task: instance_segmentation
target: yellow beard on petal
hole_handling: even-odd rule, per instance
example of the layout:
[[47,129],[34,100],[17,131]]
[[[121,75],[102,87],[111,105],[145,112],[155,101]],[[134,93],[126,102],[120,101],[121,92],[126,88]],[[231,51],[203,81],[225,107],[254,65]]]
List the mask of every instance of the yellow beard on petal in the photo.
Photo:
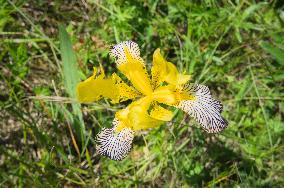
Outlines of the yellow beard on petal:
[[130,128],[126,126],[128,125],[123,122],[121,120],[115,129],[116,134],[117,133],[121,132],[124,128]]
[[180,102],[180,101],[185,100],[196,100],[196,97],[187,93],[183,91],[179,92],[175,92],[175,96],[176,100]]

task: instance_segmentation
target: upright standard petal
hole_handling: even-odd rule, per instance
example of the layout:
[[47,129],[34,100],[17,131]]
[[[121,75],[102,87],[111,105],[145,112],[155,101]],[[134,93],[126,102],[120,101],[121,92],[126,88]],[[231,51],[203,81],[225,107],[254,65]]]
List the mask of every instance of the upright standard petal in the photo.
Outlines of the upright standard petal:
[[222,104],[218,101],[212,98],[208,87],[203,85],[186,85],[184,89],[183,90],[188,92],[190,95],[195,96],[190,100],[182,100],[177,107],[181,109],[187,113],[195,119],[201,125],[204,130],[210,133],[216,133],[221,131],[226,128],[228,124],[226,120],[221,116],[222,108]]
[[160,52],[160,49],[156,49],[153,55],[153,65],[151,70],[152,78],[152,83],[154,86],[154,88],[157,88],[162,82],[166,82],[173,85],[177,85],[184,84],[189,81],[190,77],[189,75],[180,74],[177,69],[175,65],[171,63],[166,61],[163,57]]
[[125,127],[121,130],[119,131],[115,130],[120,123],[118,119],[114,119],[113,124],[113,128],[103,128],[101,132],[97,135],[96,141],[97,141],[96,151],[101,155],[107,156],[108,157],[113,160],[121,160],[125,158],[131,149],[134,136],[134,132],[132,129]]
[[141,57],[140,58],[140,53],[139,46],[135,43],[131,41],[124,41],[112,47],[110,54],[116,59],[116,63],[118,68],[131,82],[136,89],[142,93],[146,95],[150,94],[152,92],[152,88],[149,76],[146,69],[145,65]]

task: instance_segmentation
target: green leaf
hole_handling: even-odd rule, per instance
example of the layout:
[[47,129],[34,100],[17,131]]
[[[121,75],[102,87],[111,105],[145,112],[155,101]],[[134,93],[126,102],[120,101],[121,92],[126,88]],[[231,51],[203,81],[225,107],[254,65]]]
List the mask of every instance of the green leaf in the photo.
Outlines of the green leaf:
[[[67,93],[71,98],[76,99],[76,86],[80,79],[78,69],[76,57],[72,47],[71,40],[66,30],[63,26],[59,26],[59,31],[60,47],[62,62],[62,66],[64,82],[65,90],[66,88]],[[74,114],[76,118],[72,120],[76,134],[81,136],[80,137],[82,142],[84,141],[85,130],[85,126],[83,121],[82,114],[79,103],[72,103],[72,107],[73,113]],[[77,122],[79,122],[79,127],[76,127]]]
[[275,59],[276,59],[276,61],[282,65],[284,65],[284,51],[279,48],[274,46],[267,42],[261,42],[260,45],[263,49],[267,52]]
[[72,46],[70,38],[68,34],[63,26],[59,26],[59,32],[60,44],[61,54],[63,70],[63,74],[65,87],[67,92],[70,97],[75,98],[76,94],[75,91],[76,85],[79,81],[79,76],[77,70],[78,70],[77,66],[76,57],[72,48]]

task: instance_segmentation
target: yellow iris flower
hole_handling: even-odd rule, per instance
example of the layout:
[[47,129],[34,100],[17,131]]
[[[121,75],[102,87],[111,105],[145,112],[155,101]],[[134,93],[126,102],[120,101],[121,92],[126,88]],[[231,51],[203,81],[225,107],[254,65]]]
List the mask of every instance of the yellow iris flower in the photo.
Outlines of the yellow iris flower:
[[165,122],[173,120],[173,112],[164,107],[169,106],[178,108],[189,114],[209,133],[215,133],[220,131],[227,127],[227,121],[221,116],[222,108],[222,104],[218,101],[213,99],[207,86],[189,84],[190,76],[179,73],[175,65],[165,60],[158,49],[153,53],[153,65],[151,69],[151,79],[148,73],[144,62],[140,55],[140,51],[138,45],[131,41],[124,41],[112,47],[110,54],[115,58],[117,67],[127,78],[131,82],[131,86],[124,82],[117,74],[113,73],[111,77],[106,77],[102,65],[100,68],[100,74],[95,68],[93,76],[78,84],[77,89],[78,101],[85,103],[97,101],[103,98],[109,98],[113,104],[128,100],[134,100],[126,108],[116,112],[112,128],[104,128],[97,136],[97,145],[96,149],[99,154],[104,155],[114,160],[121,160],[126,157],[130,150],[135,132],[146,129],[158,127]]

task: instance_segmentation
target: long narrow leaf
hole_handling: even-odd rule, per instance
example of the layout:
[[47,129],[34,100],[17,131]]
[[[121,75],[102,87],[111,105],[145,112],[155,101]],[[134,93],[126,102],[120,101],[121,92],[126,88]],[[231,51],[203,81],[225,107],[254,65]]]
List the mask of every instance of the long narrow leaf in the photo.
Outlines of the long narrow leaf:
[[[62,62],[62,66],[64,82],[65,87],[68,94],[71,98],[75,99],[76,97],[76,86],[79,81],[79,76],[77,63],[76,58],[76,56],[73,50],[71,40],[68,34],[63,26],[59,26],[59,32],[60,46]],[[84,123],[82,119],[82,113],[80,108],[80,104],[76,103],[72,103],[73,114],[74,114],[79,121],[79,129],[78,131],[78,127],[74,127],[77,135],[80,135],[80,138],[82,142],[84,142],[85,128]],[[73,118],[73,125],[77,125],[76,124]]]

